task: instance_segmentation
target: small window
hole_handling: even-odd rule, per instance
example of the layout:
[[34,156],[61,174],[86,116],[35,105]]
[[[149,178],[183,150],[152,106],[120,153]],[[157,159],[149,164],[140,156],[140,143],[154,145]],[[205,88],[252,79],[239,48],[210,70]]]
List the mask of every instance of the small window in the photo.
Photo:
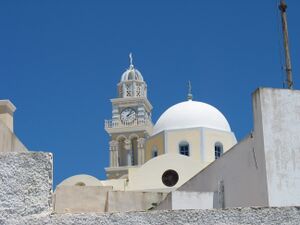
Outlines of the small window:
[[220,158],[223,153],[223,147],[222,143],[218,142],[215,144],[215,159],[216,159]]
[[77,186],[86,186],[84,182],[78,182],[74,185]]
[[174,170],[170,170],[172,169],[165,171],[162,176],[162,180],[163,184],[167,186],[168,187],[172,187],[176,185],[179,179],[179,177],[178,173]]
[[152,158],[154,158],[158,156],[158,150],[155,146],[152,150]]
[[179,144],[179,150],[180,154],[187,156],[188,156],[190,155],[189,150],[189,146],[188,142],[184,142],[186,141],[182,142]]

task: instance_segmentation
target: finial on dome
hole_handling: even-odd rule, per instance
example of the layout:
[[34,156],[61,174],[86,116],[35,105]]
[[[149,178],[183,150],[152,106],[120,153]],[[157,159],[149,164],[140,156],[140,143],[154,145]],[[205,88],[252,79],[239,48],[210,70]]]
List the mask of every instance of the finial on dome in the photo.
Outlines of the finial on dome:
[[188,83],[188,94],[187,98],[188,100],[192,100],[193,97],[192,92],[192,86],[190,80]]
[[133,56],[131,52],[129,54],[130,64],[130,68],[131,68],[135,67],[133,65]]

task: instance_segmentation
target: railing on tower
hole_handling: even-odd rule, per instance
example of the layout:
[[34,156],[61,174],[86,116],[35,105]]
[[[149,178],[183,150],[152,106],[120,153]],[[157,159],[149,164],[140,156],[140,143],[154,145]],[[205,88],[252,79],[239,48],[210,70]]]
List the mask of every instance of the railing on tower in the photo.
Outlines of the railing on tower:
[[136,120],[132,122],[127,122],[125,121],[123,122],[119,120],[105,120],[105,128],[116,128],[131,127],[138,126],[153,125],[151,120],[149,119],[145,119],[147,120]]

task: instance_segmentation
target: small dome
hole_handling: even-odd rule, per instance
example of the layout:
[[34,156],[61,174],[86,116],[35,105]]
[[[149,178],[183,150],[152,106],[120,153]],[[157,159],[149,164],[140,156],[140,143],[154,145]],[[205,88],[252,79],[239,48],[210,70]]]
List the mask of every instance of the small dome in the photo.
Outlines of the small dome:
[[189,100],[175,105],[166,110],[160,117],[155,125],[153,131],[153,135],[165,130],[180,129],[202,127],[210,128],[224,131],[231,132],[230,126],[228,122],[224,116],[219,110],[212,106],[208,104],[200,102]]
[[94,177],[89,175],[83,174],[79,174],[81,175],[76,175],[68,178],[61,182],[58,186],[103,186],[101,182],[101,181]]
[[131,65],[129,69],[126,70],[123,74],[121,78],[121,82],[134,80],[139,81],[143,81],[143,78],[140,72]]

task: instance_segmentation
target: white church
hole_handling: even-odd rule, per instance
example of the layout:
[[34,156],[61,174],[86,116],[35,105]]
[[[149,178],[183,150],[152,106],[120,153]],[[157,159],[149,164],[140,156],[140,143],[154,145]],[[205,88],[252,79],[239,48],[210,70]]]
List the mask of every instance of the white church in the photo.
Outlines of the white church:
[[112,118],[109,120],[105,120],[105,129],[110,137],[109,147],[110,157],[110,166],[105,169],[108,180],[100,181],[87,175],[77,175],[69,178],[62,182],[59,186],[70,185],[91,185],[90,181],[95,185],[112,186],[113,190],[169,192],[175,190],[224,153],[237,143],[234,133],[231,130],[229,123],[220,111],[211,105],[193,100],[191,92],[188,95],[188,100],[172,106],[163,113],[154,126],[151,118],[152,110],[152,106],[147,97],[147,85],[140,71],[134,67],[130,53],[130,63],[129,67],[121,76],[120,82],[118,84],[118,94],[117,98],[111,99],[112,107]]
[[[186,101],[173,105],[163,113],[154,125],[151,118],[152,106],[147,97],[147,85],[140,71],[136,69],[130,55],[130,66],[122,75],[118,86],[118,98],[111,99],[112,109],[112,118],[105,121],[104,127],[110,138],[109,144],[110,160],[110,166],[105,169],[108,180],[101,180],[85,174],[80,174],[68,178],[58,185],[54,194],[54,209],[56,213],[77,212],[100,212],[131,211],[155,209],[202,209],[257,206],[287,206],[300,204],[300,150],[300,142],[298,136],[300,129],[300,92],[295,90],[263,88],[257,89],[253,94],[253,104],[254,126],[248,137],[238,143],[225,116],[217,109],[209,104],[192,100],[191,85]],[[289,118],[285,115],[289,111]]]

